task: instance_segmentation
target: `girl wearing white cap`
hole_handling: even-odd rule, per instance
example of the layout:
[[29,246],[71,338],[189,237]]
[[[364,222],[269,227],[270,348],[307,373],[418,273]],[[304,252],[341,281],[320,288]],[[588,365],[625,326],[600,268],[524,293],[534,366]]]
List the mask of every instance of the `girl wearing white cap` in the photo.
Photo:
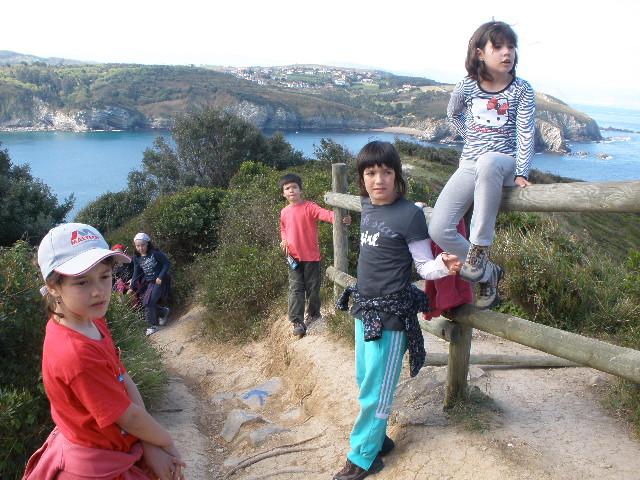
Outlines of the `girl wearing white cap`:
[[134,266],[133,277],[131,281],[131,287],[128,293],[137,293],[145,307],[145,316],[147,327],[146,336],[156,333],[158,323],[161,327],[167,323],[169,308],[160,306],[160,302],[164,296],[168,296],[168,291],[170,287],[170,276],[168,272],[171,263],[164,253],[154,247],[149,236],[145,233],[139,233],[134,237],[135,251],[133,260]]
[[38,262],[46,284],[42,290],[50,317],[46,327],[42,363],[43,383],[51,405],[52,418],[56,426],[41,449],[32,456],[27,465],[24,480],[67,478],[138,480],[153,478],[178,480],[185,479],[181,469],[185,465],[169,433],[147,413],[138,389],[121,362],[104,317],[110,301],[112,288],[112,267],[114,260],[130,261],[129,257],[119,252],[110,250],[100,233],[88,224],[69,223],[61,225],[49,231],[42,241],[38,251]]

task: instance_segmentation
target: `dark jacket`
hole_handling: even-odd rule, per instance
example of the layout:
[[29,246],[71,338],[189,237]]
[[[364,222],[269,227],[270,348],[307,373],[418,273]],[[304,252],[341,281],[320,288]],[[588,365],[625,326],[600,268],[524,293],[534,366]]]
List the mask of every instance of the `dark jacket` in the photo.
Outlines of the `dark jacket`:
[[149,255],[153,256],[156,262],[156,267],[153,272],[151,272],[146,275],[141,266],[141,262],[144,257],[138,256],[134,256],[133,259],[134,269],[131,284],[131,290],[138,291],[140,284],[144,283],[153,284],[158,277],[164,283],[167,278],[168,273],[171,263],[164,253],[159,250],[153,250]]
[[378,314],[379,311],[387,312],[395,314],[403,321],[407,335],[407,343],[410,359],[410,377],[416,376],[426,361],[426,353],[424,345],[424,340],[417,316],[418,312],[430,312],[429,296],[412,284],[405,289],[382,297],[364,298],[358,293],[357,286],[348,286],[336,302],[336,308],[344,311],[348,310],[348,299],[353,294],[354,300],[362,309],[362,319],[364,326],[364,341],[372,341],[380,339],[382,335],[382,322]]

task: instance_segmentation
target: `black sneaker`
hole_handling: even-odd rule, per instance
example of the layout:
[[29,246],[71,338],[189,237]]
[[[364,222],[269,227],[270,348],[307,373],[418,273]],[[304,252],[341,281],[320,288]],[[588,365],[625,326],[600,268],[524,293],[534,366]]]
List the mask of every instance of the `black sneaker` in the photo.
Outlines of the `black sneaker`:
[[498,294],[498,284],[504,279],[505,273],[504,269],[501,267],[492,263],[488,263],[487,268],[491,269],[491,274],[489,279],[487,282],[479,283],[479,295],[476,301],[476,307],[479,309],[490,309],[497,305],[500,301]]
[[379,472],[384,468],[384,464],[380,456],[376,456],[373,463],[368,470],[363,469],[349,460],[348,459],[342,470],[333,477],[333,480],[359,480]]
[[294,336],[298,336],[300,338],[304,337],[306,333],[306,327],[303,322],[294,322],[294,326],[293,333]]
[[381,448],[378,454],[378,456],[382,457],[386,455],[392,451],[395,447],[395,444],[393,440],[389,437],[385,435],[385,437]]

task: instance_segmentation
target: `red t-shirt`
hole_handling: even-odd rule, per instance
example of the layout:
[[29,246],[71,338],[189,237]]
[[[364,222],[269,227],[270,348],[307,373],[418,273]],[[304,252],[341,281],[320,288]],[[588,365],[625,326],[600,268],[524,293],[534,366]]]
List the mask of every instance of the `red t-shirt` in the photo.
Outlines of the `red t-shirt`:
[[318,242],[318,228],[317,221],[322,220],[328,222],[333,223],[333,212],[319,206],[313,202],[306,200],[297,205],[289,205],[282,209],[281,214],[281,238],[288,241],[289,254],[300,261],[319,261],[321,260]]
[[53,421],[68,440],[77,444],[97,448],[127,452],[138,439],[130,434],[123,433],[115,421],[122,416],[132,402],[128,395],[123,378],[126,371],[120,360],[104,318],[94,319],[94,323],[103,336],[102,340],[94,340],[51,319],[47,324],[43,350],[43,361],[42,366],[44,386],[50,402]]

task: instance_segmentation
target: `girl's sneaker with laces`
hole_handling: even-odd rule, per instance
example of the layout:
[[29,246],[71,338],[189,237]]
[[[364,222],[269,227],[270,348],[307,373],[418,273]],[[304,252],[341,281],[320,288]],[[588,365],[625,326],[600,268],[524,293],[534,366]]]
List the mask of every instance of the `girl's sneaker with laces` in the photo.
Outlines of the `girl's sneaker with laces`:
[[500,301],[498,294],[498,286],[505,276],[505,272],[503,268],[490,262],[489,262],[486,269],[491,269],[491,273],[488,281],[479,283],[479,295],[476,301],[476,307],[479,309],[490,309],[497,305]]
[[487,266],[489,262],[490,250],[490,246],[478,246],[470,243],[470,248],[468,253],[466,262],[463,265],[460,270],[460,278],[469,282],[479,282],[484,277]]

